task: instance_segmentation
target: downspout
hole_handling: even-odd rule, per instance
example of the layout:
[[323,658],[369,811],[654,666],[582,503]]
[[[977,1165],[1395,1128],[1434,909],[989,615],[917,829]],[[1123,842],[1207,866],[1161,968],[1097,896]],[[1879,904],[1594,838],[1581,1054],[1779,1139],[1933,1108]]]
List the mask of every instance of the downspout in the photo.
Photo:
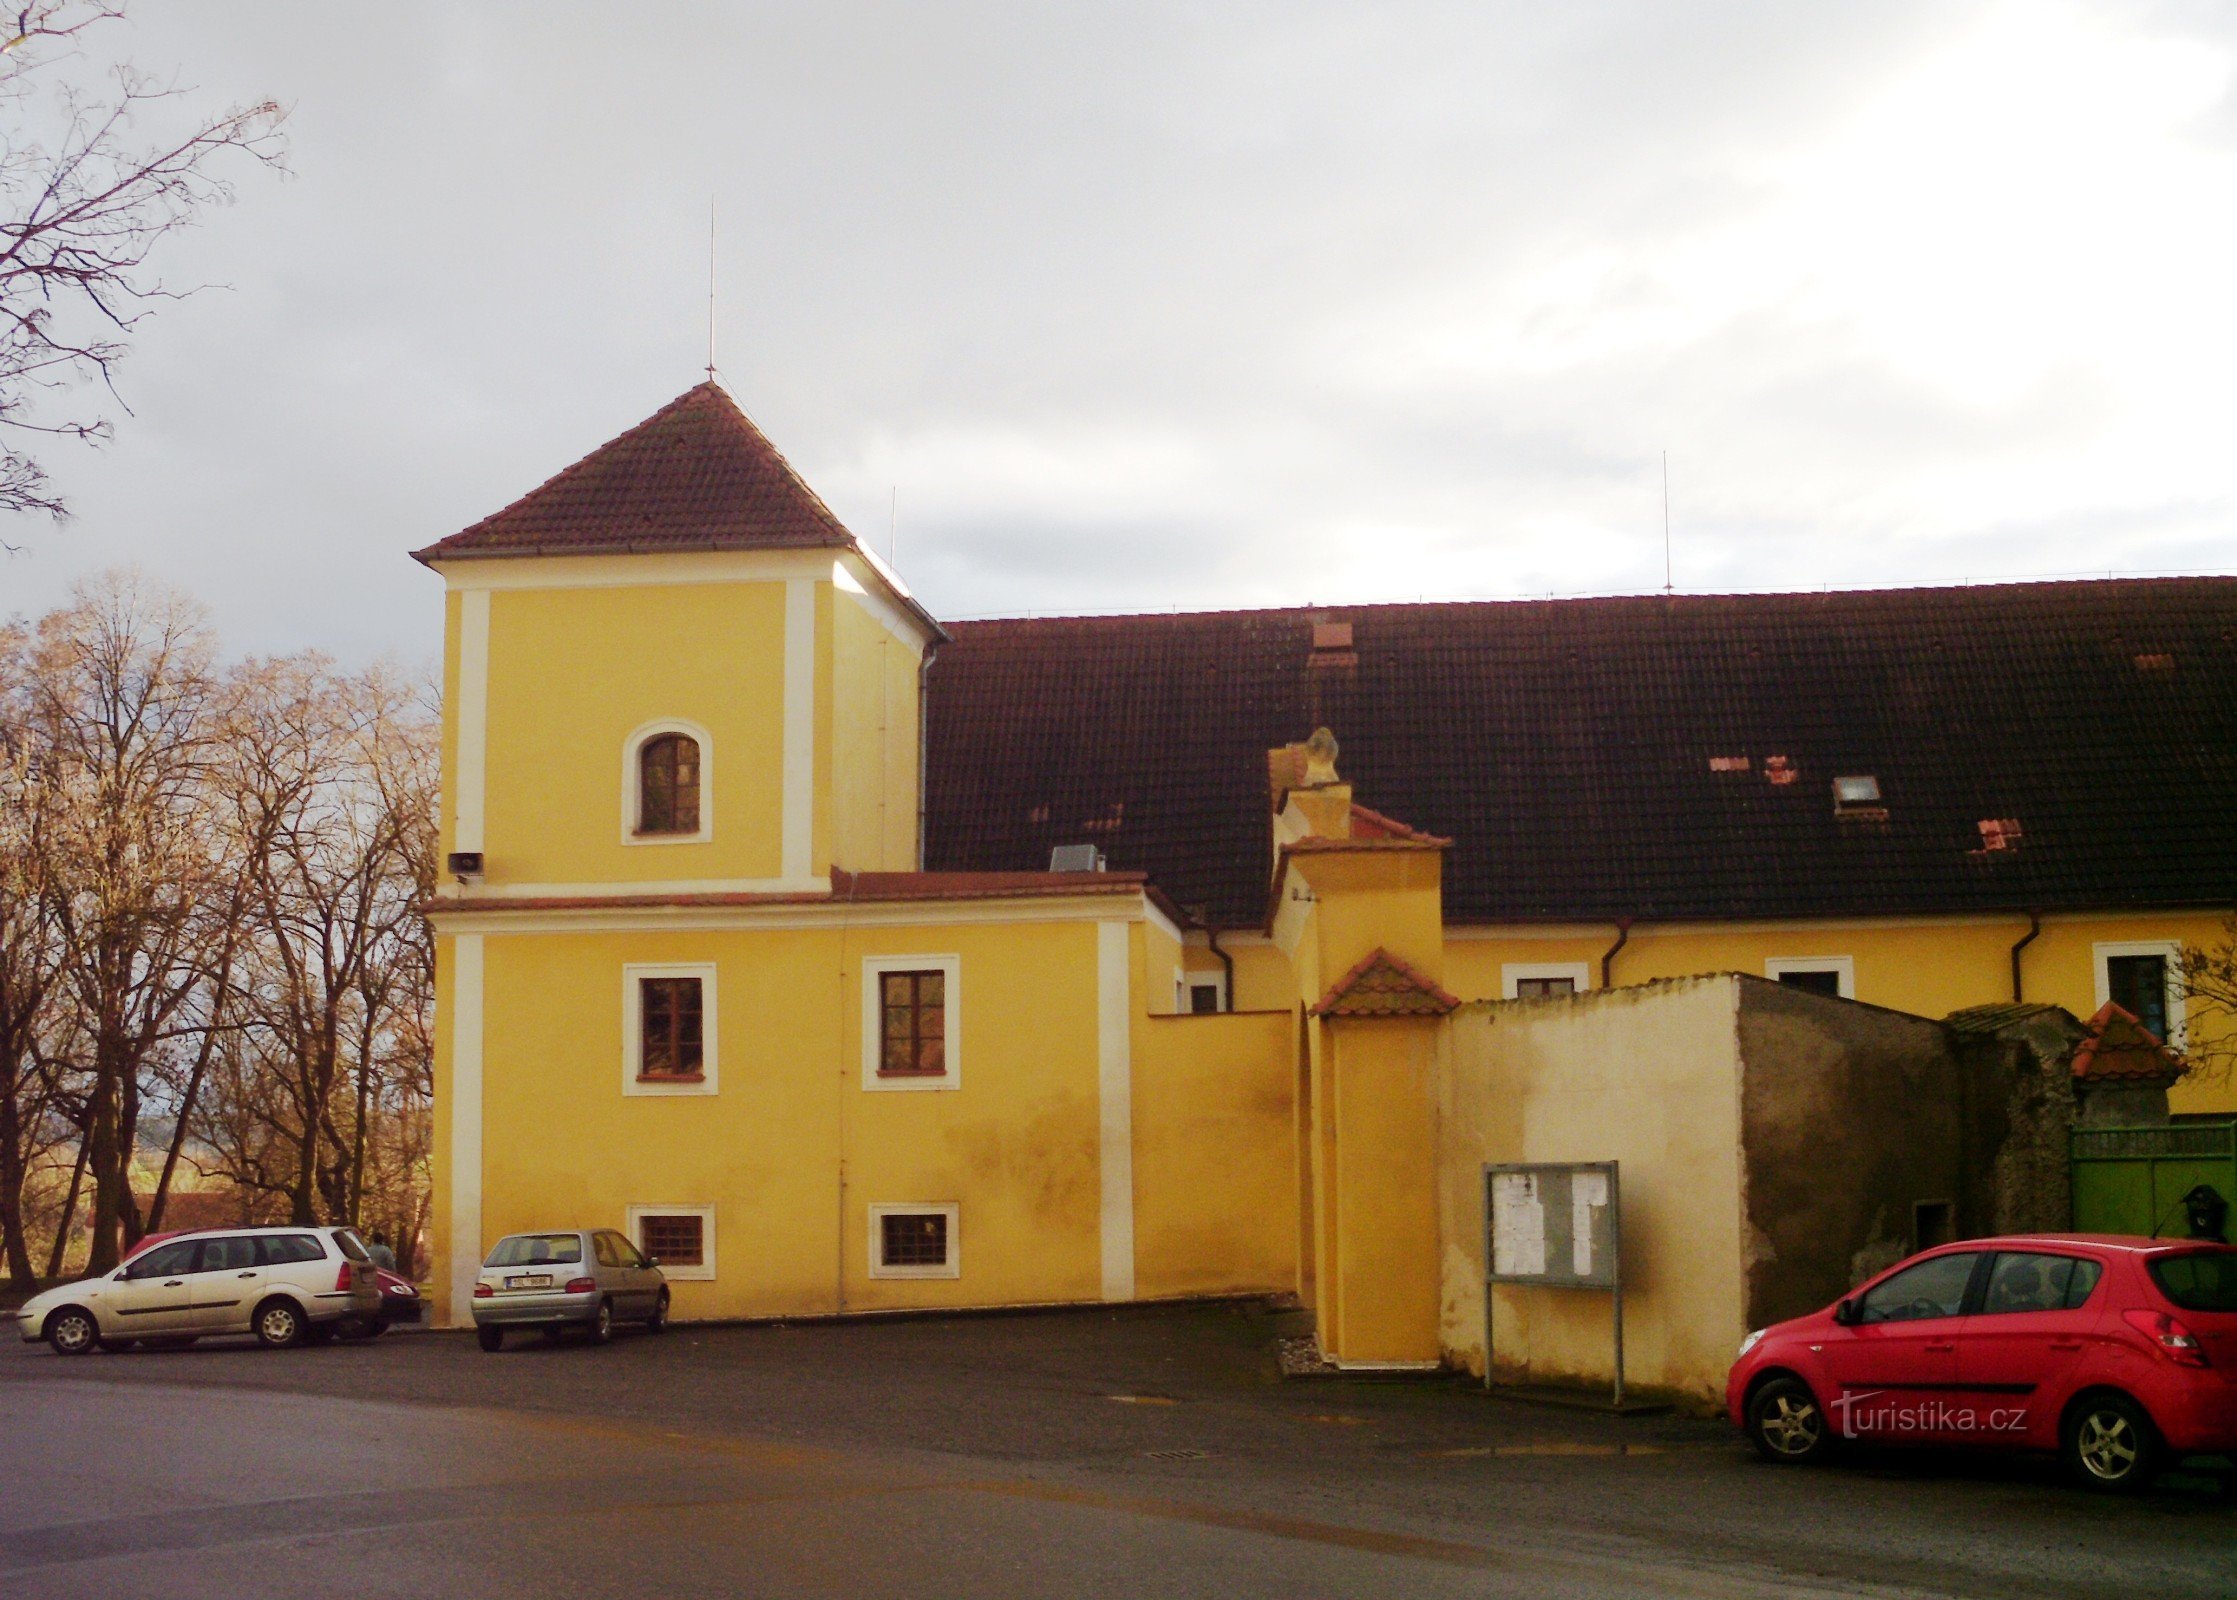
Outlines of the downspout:
[[1225,982],[1223,992],[1224,1005],[1222,1009],[1232,1012],[1235,1008],[1234,979],[1234,967],[1231,954],[1223,950],[1219,943],[1219,928],[1207,924],[1208,945],[1210,950],[1222,963],[1225,973]]
[[2041,930],[2040,914],[2030,909],[2027,914],[2029,919],[2029,931],[2010,948],[2012,999],[2014,1004],[2023,1003],[2022,962],[2022,951],[2037,938]]
[[928,760],[929,750],[929,678],[936,656],[940,640],[928,640],[920,662],[919,681],[919,750],[916,869],[921,872],[926,869]]
[[1601,985],[1603,989],[1612,987],[1612,965],[1617,955],[1626,946],[1632,925],[1632,919],[1628,917],[1617,918],[1618,937],[1600,959]]

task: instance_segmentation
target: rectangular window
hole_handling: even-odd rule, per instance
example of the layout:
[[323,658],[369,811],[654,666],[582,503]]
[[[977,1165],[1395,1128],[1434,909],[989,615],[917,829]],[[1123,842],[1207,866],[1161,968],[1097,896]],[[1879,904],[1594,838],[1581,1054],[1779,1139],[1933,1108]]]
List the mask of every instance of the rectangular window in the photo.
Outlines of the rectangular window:
[[1515,998],[1532,999],[1573,995],[1577,988],[1574,978],[1564,977],[1539,977],[1517,979]]
[[862,1028],[863,1081],[865,1088],[951,1090],[960,1087],[959,1036],[960,958],[954,955],[868,956],[862,966]]
[[1189,1009],[1191,1014],[1217,1014],[1220,1010],[1220,987],[1216,982],[1192,983],[1188,985]]
[[2117,1004],[2161,1041],[2181,1050],[2185,1042],[2185,1004],[2178,980],[2180,945],[2170,940],[2094,944],[2098,1005]]
[[881,1033],[879,1073],[884,1076],[944,1074],[945,1068],[945,974],[937,970],[903,970],[881,972]]
[[641,978],[641,1034],[640,1077],[648,1079],[700,1078],[703,1061],[701,984],[699,978]]
[[959,1276],[958,1207],[953,1204],[895,1204],[870,1207],[870,1276],[874,1278],[953,1278]]
[[1502,997],[1508,999],[1557,997],[1585,992],[1591,987],[1589,965],[1583,962],[1559,962],[1555,963],[1506,963],[1501,967]]
[[1783,985],[1832,997],[1855,999],[1853,958],[1845,955],[1807,958],[1772,958],[1765,963],[1765,976]]
[[656,1258],[659,1270],[669,1279],[682,1281],[711,1280],[716,1276],[716,1222],[714,1206],[670,1205],[634,1205],[627,1208],[626,1241],[645,1256]]

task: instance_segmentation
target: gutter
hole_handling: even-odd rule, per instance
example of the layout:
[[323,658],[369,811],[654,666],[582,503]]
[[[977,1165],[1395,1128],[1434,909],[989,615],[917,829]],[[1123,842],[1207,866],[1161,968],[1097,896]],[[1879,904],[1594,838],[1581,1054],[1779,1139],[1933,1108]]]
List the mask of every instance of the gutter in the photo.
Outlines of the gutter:
[[1632,918],[1622,916],[1616,923],[1618,934],[1616,941],[1603,953],[1600,964],[1602,989],[1612,987],[1612,968],[1614,960],[1627,943],[1632,925]]
[[919,682],[919,727],[916,868],[920,871],[926,870],[926,851],[928,831],[929,715],[929,678],[940,644],[946,640],[943,633],[928,641],[920,661]]
[[2041,929],[2041,918],[2039,912],[2030,909],[2027,913],[2029,921],[2029,931],[2013,944],[2010,950],[2012,1000],[2014,1004],[2023,1003],[2022,956],[2023,950],[2039,936]]
[[1231,954],[1222,949],[1219,943],[1220,929],[1207,924],[1208,947],[1222,963],[1225,974],[1224,998],[1226,1011],[1235,1010],[1234,966]]

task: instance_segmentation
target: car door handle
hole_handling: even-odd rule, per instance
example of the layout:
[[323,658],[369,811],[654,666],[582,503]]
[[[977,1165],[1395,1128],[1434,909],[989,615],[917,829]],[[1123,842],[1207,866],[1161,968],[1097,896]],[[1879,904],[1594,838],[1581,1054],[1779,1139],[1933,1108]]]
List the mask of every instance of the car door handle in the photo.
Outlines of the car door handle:
[[183,1286],[183,1279],[172,1279],[165,1282],[164,1287],[176,1287]]
[[245,1270],[238,1273],[237,1277],[241,1279],[248,1279],[256,1277],[259,1274],[254,1270]]
[[1927,1343],[1923,1348],[1926,1353],[1937,1354],[1945,1354],[1954,1353],[1955,1348],[1954,1343]]
[[2061,1353],[2071,1353],[2078,1352],[2083,1349],[2083,1342],[2079,1340],[2053,1341],[2048,1344],[2049,1351]]

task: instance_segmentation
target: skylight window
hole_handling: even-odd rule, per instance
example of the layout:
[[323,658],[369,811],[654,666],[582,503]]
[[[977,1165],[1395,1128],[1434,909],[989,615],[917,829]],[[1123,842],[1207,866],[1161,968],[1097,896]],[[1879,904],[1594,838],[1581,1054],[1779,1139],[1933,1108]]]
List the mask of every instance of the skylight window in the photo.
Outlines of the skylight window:
[[1842,809],[1877,806],[1881,803],[1881,792],[1876,776],[1868,775],[1838,776],[1832,781],[1836,807]]

